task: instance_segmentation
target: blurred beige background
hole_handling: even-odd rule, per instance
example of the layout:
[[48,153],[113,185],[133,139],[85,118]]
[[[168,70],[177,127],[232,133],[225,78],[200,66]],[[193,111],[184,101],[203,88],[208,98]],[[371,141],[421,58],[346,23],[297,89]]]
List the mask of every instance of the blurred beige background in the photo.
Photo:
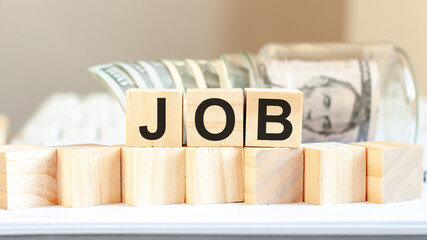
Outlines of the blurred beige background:
[[323,1],[309,0],[294,1],[274,0],[257,1],[253,0],[189,0],[183,1],[161,0],[133,0],[111,1],[104,0],[72,1],[40,0],[36,1],[10,0],[0,0],[0,112],[9,114],[12,120],[12,134],[16,132],[39,104],[54,91],[73,91],[81,93],[105,90],[103,86],[89,75],[87,68],[93,65],[118,60],[127,61],[141,59],[174,58],[214,58],[223,53],[245,50],[255,52],[264,44],[270,42],[378,41],[392,41],[407,50],[414,64],[421,92],[427,93],[427,85],[424,80],[427,76],[427,68],[423,68],[424,58],[427,53],[427,33],[425,29],[427,25],[427,1],[423,0],[392,1],[380,0],[375,1],[361,0],[327,0]]

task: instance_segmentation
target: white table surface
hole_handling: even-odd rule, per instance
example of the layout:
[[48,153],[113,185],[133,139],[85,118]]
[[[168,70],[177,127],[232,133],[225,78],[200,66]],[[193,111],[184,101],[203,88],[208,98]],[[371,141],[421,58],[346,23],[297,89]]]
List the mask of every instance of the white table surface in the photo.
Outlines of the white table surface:
[[318,206],[304,203],[298,204],[268,205],[251,206],[240,203],[231,204],[189,205],[184,204],[136,207],[119,204],[79,208],[68,208],[57,206],[34,208],[18,210],[0,210],[0,235],[35,235],[58,234],[203,234],[240,235],[375,235],[427,235],[427,186],[425,183],[423,199],[405,202],[388,204],[358,203]]

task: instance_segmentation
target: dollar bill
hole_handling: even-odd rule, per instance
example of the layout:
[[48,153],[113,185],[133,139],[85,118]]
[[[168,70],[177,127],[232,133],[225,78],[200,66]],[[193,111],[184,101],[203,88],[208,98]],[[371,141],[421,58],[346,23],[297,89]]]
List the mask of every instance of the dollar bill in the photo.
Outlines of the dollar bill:
[[185,89],[194,88],[198,88],[195,78],[191,69],[184,61],[178,60],[162,60],[162,61],[171,73],[171,74],[178,89],[187,90]]
[[251,66],[247,57],[242,54],[227,54],[229,55],[224,55],[220,58],[223,63],[223,66],[226,73],[225,76],[228,83],[227,85],[233,88],[246,88],[250,87],[250,76]]
[[121,106],[125,109],[126,99],[126,90],[137,87],[130,76],[120,68],[111,64],[106,64],[104,65],[99,65],[91,67],[89,70],[95,77],[101,81],[119,102]]
[[219,88],[220,86],[220,75],[217,67],[214,62],[215,61],[203,60],[195,60],[195,61],[199,67],[202,73],[204,81],[205,81],[207,88]]
[[120,68],[124,71],[128,73],[128,75],[132,77],[138,88],[147,89],[155,88],[147,72],[141,66],[134,62],[126,62],[128,63],[122,62],[116,62],[113,64]]
[[374,137],[377,119],[379,92],[379,76],[377,63],[370,61],[353,59],[353,60],[306,61],[298,60],[270,60],[258,63],[258,72],[266,87],[297,89],[301,90],[304,95],[302,141],[307,142],[333,141],[346,142],[365,141]]
[[136,63],[143,69],[145,70],[149,77],[155,89],[163,89],[165,88],[161,81],[159,76],[154,67],[149,63],[145,61],[137,61]]
[[250,65],[249,72],[250,87],[255,88],[259,88],[263,87],[263,81],[261,81],[258,77],[259,75],[257,71],[257,67],[256,66],[258,61],[258,57],[257,56],[247,52],[242,52],[242,53],[248,60]]
[[176,88],[175,84],[172,78],[172,77],[167,69],[164,64],[158,61],[150,61],[149,63],[155,70],[161,82],[163,87],[167,89],[172,89]]
[[185,62],[189,67],[193,73],[197,84],[198,88],[202,89],[206,89],[207,87],[207,85],[203,75],[203,73],[200,67],[195,60],[191,59],[185,59]]

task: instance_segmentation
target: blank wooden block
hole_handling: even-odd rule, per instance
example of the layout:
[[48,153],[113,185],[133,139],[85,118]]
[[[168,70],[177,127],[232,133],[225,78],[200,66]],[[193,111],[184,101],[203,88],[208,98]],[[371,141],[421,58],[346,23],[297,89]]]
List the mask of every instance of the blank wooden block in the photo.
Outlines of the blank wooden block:
[[187,92],[187,143],[189,147],[214,146],[243,146],[243,129],[244,111],[243,107],[244,101],[242,89],[188,89]]
[[302,202],[303,194],[303,148],[251,148],[245,147],[245,203],[252,204],[274,204],[295,203]]
[[142,205],[165,204],[185,203],[185,148],[146,148],[124,147],[122,149],[122,198],[124,203],[136,206]]
[[304,150],[304,201],[314,204],[331,204],[338,203],[361,202],[366,200],[366,152],[364,148],[347,144],[330,142],[326,143],[303,144]]
[[131,89],[126,92],[126,145],[136,147],[182,147],[182,113],[183,109],[182,102],[182,92],[179,90],[166,89],[158,90],[149,90]]
[[0,114],[0,145],[4,145],[7,144],[8,140],[9,126],[9,119],[7,115],[4,115]]
[[4,145],[0,147],[0,207],[6,209],[13,209],[53,205],[57,204],[58,200],[57,195],[57,170],[56,149],[52,148],[35,145]]
[[240,202],[244,200],[244,173],[243,148],[230,148],[223,147],[219,148],[186,148],[186,202],[190,204],[225,203],[236,202]]
[[303,96],[302,91],[286,89],[257,89],[249,88],[245,89],[246,107],[246,129],[245,146],[262,147],[300,147],[301,143],[302,121],[302,116]]
[[423,147],[420,145],[386,141],[381,142],[366,142],[352,143],[355,145],[365,147],[367,152],[367,201],[377,203],[384,203],[397,202],[409,200],[418,199],[422,197],[423,179]]
[[66,146],[58,147],[57,151],[58,169],[58,180],[59,204],[68,207],[77,207],[97,205],[117,203],[121,202],[121,182],[120,159],[120,147],[113,147],[97,145],[72,145]]

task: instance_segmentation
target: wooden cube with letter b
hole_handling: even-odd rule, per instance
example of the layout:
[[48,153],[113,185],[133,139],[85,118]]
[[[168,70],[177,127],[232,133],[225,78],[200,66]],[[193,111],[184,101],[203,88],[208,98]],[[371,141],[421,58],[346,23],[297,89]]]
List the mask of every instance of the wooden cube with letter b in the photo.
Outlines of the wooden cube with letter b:
[[381,142],[364,142],[352,143],[355,145],[365,147],[367,152],[367,201],[377,203],[388,203],[395,202],[418,199],[422,197],[423,191],[423,148],[421,145],[387,141]]
[[182,102],[182,91],[178,90],[165,89],[161,90],[149,90],[131,89],[126,92],[126,145],[134,147],[182,147],[182,113],[183,109]]
[[230,147],[232,146],[239,147],[243,146],[244,112],[244,104],[243,89],[187,89],[187,106],[186,110],[187,132],[187,145],[190,147],[201,147],[205,146],[214,147],[225,146]]
[[304,201],[309,203],[321,205],[327,204],[358,202],[366,201],[366,152],[364,148],[347,144],[330,142],[321,143],[303,144],[304,152]]
[[301,143],[302,119],[302,112],[303,96],[302,92],[297,90],[277,89],[253,89],[249,88],[245,89],[246,107],[246,129],[245,146],[258,147],[286,147],[295,148],[300,147]]

